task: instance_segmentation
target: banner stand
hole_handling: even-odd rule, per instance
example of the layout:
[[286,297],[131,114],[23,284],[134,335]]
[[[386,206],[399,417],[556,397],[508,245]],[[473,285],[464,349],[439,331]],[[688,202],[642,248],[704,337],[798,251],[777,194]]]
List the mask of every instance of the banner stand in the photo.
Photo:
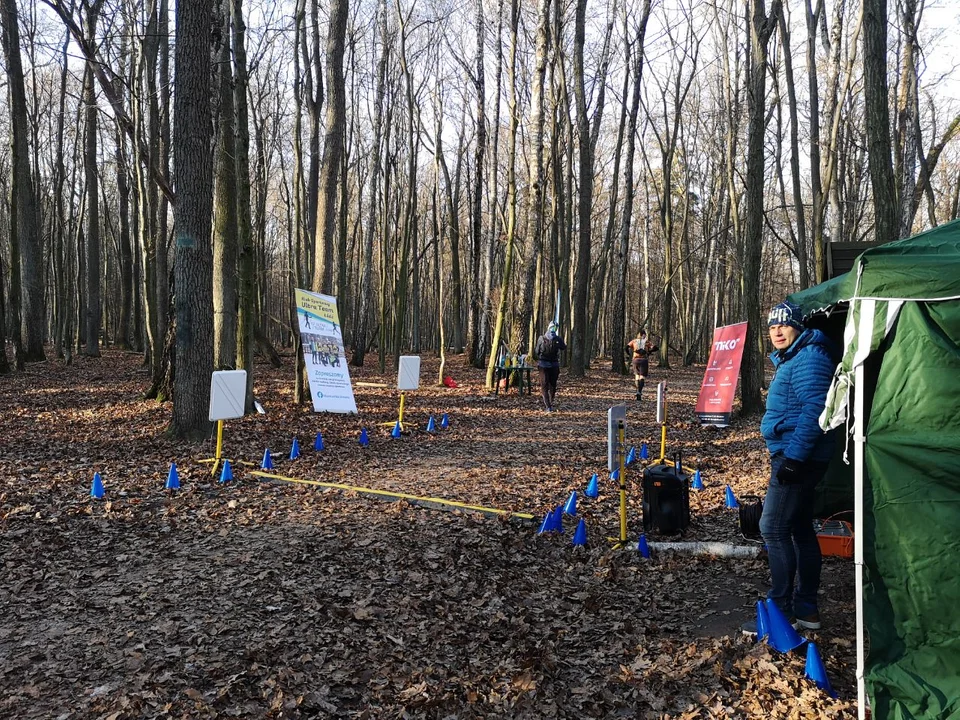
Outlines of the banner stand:
[[695,410],[702,426],[728,427],[730,423],[744,348],[746,340],[747,322],[715,328],[710,355],[703,379]]

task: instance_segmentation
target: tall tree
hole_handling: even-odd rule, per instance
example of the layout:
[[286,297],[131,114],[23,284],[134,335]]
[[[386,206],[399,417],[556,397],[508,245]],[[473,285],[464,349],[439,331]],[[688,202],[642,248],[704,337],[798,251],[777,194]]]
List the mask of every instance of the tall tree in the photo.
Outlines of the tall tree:
[[[86,282],[85,354],[89,357],[100,357],[99,346],[102,314],[101,307],[101,250],[99,204],[99,184],[97,151],[98,137],[97,121],[98,113],[93,69],[88,59],[84,67],[83,96],[85,109],[84,160],[85,181],[87,194],[85,242]],[[88,44],[95,45],[97,20],[103,0],[95,0],[90,4],[85,3],[84,30]]]
[[176,343],[172,432],[179,437],[200,437],[207,434],[210,379],[213,363],[212,318],[212,259],[211,236],[212,201],[212,125],[210,99],[211,69],[210,33],[213,13],[210,0],[181,0],[176,7],[175,89],[174,98],[174,174],[177,182],[178,200],[174,207],[175,243],[175,307]]
[[44,314],[42,272],[43,265],[38,212],[30,158],[28,137],[29,131],[23,69],[20,53],[20,41],[16,0],[3,0],[1,21],[3,33],[2,40],[7,69],[11,132],[11,240],[16,242],[16,248],[12,248],[12,255],[17,255],[11,264],[12,283],[11,296],[20,318],[18,363],[45,360],[43,344]]
[[220,31],[217,37],[219,43],[215,72],[219,104],[218,113],[218,129],[215,156],[213,254],[214,366],[218,369],[236,369],[237,349],[237,208],[237,162],[233,74],[231,54],[231,29],[229,0],[218,3]]
[[572,298],[573,310],[569,364],[570,375],[574,377],[583,376],[589,360],[590,349],[586,347],[589,274],[591,261],[592,216],[594,178],[593,148],[587,111],[584,53],[587,0],[576,0],[573,64],[579,159],[579,193],[577,201],[578,225],[576,260]]
[[324,293],[333,293],[334,241],[336,229],[338,184],[346,128],[345,85],[343,66],[347,18],[349,13],[349,0],[331,0],[329,11],[329,23],[326,50],[327,63],[326,78],[328,101],[325,119],[324,146],[319,180],[317,222],[315,245],[317,260],[313,276],[313,290]]
[[[641,93],[645,35],[651,8],[651,0],[643,0],[640,17],[635,32],[635,37],[630,43],[636,55],[633,59],[633,85],[626,130],[627,141],[624,177],[624,203],[617,256],[620,262],[617,272],[617,285],[611,344],[613,355],[613,370],[620,374],[627,373],[621,348],[625,345],[626,288],[627,272],[629,265],[629,240],[631,232],[635,190],[634,183],[634,162],[637,122]],[[627,68],[631,65],[629,51],[627,57]]]
[[482,0],[475,0],[474,5],[476,16],[476,39],[475,70],[470,74],[476,95],[474,160],[470,220],[470,260],[471,278],[470,307],[468,317],[466,351],[471,363],[478,368],[484,360],[482,331],[487,327],[484,319],[486,306],[482,280],[483,236],[482,207],[484,195],[484,160],[487,148],[487,139],[485,97],[485,24]]
[[766,128],[766,82],[769,39],[776,27],[781,8],[781,0],[773,0],[769,16],[766,12],[764,0],[750,0],[750,50],[747,80],[747,107],[748,117],[745,192],[744,251],[741,287],[744,300],[744,313],[748,323],[742,369],[741,399],[743,412],[747,414],[762,408],[761,390],[763,379],[761,321],[761,263],[764,211],[764,136]]
[[258,323],[255,290],[255,263],[251,219],[251,177],[249,159],[249,148],[248,75],[245,34],[246,30],[242,10],[242,0],[230,0],[230,10],[234,63],[234,105],[236,112],[236,137],[235,141],[236,161],[235,175],[237,200],[236,206],[238,265],[238,316],[236,340],[236,368],[246,370],[245,412],[253,411],[253,352],[254,334]]
[[863,45],[865,120],[869,168],[873,198],[875,221],[875,238],[878,243],[885,243],[897,239],[899,231],[899,210],[896,198],[891,152],[887,75],[887,0],[863,0]]
[[362,366],[367,349],[372,306],[373,239],[376,231],[379,203],[378,197],[381,166],[382,121],[387,65],[390,56],[388,38],[385,0],[377,0],[377,26],[382,42],[377,67],[373,119],[373,133],[370,157],[371,166],[368,178],[368,202],[366,223],[363,235],[363,247],[360,289],[360,304],[357,329],[354,338],[352,365]]
[[516,151],[519,117],[517,105],[517,56],[519,13],[519,0],[511,0],[510,7],[509,94],[508,98],[509,128],[507,142],[507,160],[506,241],[503,274],[501,278],[499,300],[487,366],[485,385],[490,390],[493,386],[495,368],[504,332],[508,294],[513,262],[517,212]]

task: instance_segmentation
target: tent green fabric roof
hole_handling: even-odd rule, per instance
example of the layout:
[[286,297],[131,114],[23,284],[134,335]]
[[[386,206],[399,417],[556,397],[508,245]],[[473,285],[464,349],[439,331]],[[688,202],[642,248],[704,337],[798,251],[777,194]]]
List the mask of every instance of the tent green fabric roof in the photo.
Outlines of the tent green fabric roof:
[[[915,236],[867,249],[857,260],[853,270],[819,285],[793,294],[789,299],[799,305],[806,315],[851,299],[855,295],[885,299],[935,300],[960,297],[960,219]],[[859,292],[856,286],[860,266],[868,266],[871,272],[862,274]]]
[[[863,579],[856,603],[870,641],[864,662],[862,688],[870,697],[875,717],[896,720],[952,720],[960,718],[960,577],[956,560],[960,555],[960,400],[960,221],[955,221],[916,236],[864,250],[849,273],[790,296],[809,315],[835,308],[847,311],[824,322],[837,335],[842,318],[844,353],[827,400],[820,427],[847,427],[853,466],[830,482],[862,490],[855,516],[859,543],[856,571]],[[864,407],[859,412],[854,401],[858,396]]]

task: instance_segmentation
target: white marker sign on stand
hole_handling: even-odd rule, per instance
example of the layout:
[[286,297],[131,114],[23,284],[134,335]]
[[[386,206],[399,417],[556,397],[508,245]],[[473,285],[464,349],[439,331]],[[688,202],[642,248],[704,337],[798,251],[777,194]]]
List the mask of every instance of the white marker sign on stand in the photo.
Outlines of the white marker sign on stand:
[[403,356],[399,357],[397,387],[400,391],[413,390],[419,389],[419,377],[421,360],[419,356]]
[[244,417],[244,412],[247,374],[245,370],[232,370],[230,371],[216,371],[212,373],[209,412],[209,421],[217,421]]

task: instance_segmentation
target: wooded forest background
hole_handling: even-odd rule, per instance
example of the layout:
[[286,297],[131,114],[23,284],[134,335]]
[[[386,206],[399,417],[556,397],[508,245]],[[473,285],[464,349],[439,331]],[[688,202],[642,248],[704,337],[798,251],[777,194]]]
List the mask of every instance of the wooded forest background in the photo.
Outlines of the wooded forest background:
[[7,106],[0,119],[11,142],[0,153],[0,374],[53,354],[69,363],[76,352],[97,357],[104,343],[142,353],[152,377],[149,396],[174,400],[172,431],[179,436],[208,435],[209,374],[213,369],[246,368],[251,405],[254,355],[297,346],[294,287],[335,295],[352,364],[393,361],[400,353],[462,353],[489,373],[502,351],[528,353],[559,304],[570,375],[580,376],[591,363],[626,372],[623,344],[642,326],[661,336],[662,363],[705,361],[714,325],[750,321],[740,389],[744,412],[760,407],[764,310],[788,293],[824,279],[827,242],[889,241],[958,217],[960,198],[960,108],[949,92],[955,69],[929,60],[956,32],[956,17],[936,28],[925,0],[772,0],[670,0],[608,0],[604,3],[502,0],[302,0],[279,4],[233,0],[94,0],[0,0]]

